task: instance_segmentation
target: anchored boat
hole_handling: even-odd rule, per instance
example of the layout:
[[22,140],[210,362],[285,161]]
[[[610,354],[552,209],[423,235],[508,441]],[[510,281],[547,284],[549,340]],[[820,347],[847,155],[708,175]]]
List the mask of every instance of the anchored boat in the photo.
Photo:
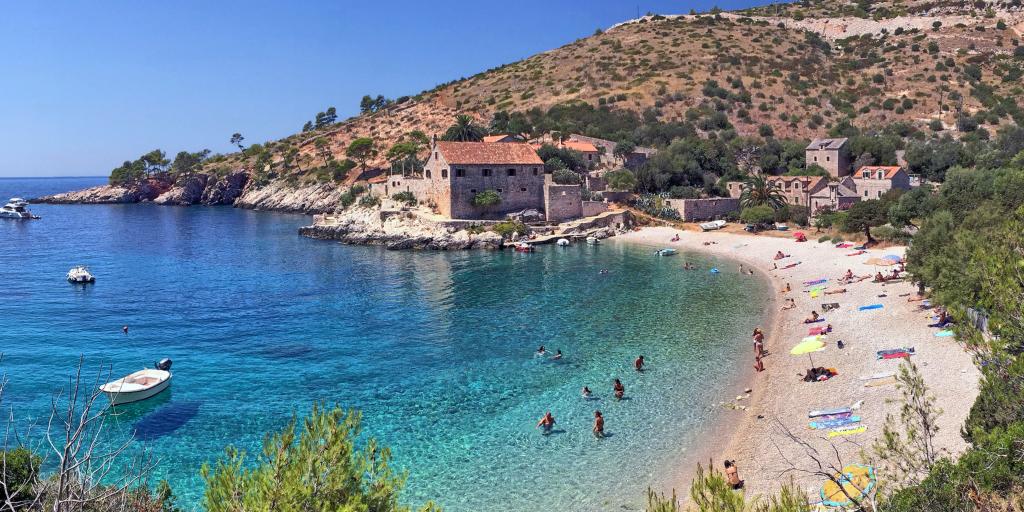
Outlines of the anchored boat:
[[95,278],[86,266],[79,265],[69,270],[67,274],[67,280],[72,283],[80,284],[91,283],[95,282]]
[[39,219],[39,217],[31,213],[27,208],[28,202],[20,198],[11,198],[0,210],[0,218],[5,218],[19,220],[26,220]]
[[173,361],[165,358],[156,364],[156,368],[139,370],[120,379],[101,385],[99,389],[110,399],[112,405],[119,405],[144,400],[156,395],[165,390],[170,384],[172,376],[170,369]]

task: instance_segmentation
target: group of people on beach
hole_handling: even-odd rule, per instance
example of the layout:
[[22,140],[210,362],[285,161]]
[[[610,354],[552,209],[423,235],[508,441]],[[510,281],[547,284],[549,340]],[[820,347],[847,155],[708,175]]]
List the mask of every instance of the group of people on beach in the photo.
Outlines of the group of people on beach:
[[[540,419],[536,426],[541,429],[544,435],[548,435],[552,433],[557,420],[549,410]],[[595,436],[600,439],[605,437],[603,415],[600,410],[595,410],[592,431]],[[619,378],[614,378],[612,388],[613,394],[616,400],[622,400],[625,395],[625,387]],[[640,355],[635,359],[633,365],[636,372],[643,372],[646,362],[643,355]],[[588,386],[584,386],[581,391],[581,397],[585,400],[590,400],[595,399],[592,392]],[[542,344],[535,354],[546,354],[546,349]],[[557,358],[561,359],[562,355],[560,349],[557,354]]]

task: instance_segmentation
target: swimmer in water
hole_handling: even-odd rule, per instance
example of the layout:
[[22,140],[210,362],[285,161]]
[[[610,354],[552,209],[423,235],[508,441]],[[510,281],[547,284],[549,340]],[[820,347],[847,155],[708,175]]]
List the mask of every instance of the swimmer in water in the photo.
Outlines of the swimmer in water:
[[560,349],[559,348],[556,352],[556,354],[550,359],[555,360],[561,360],[563,356],[563,355]]
[[625,389],[623,385],[618,378],[614,380],[613,389],[615,398],[621,400],[624,396]]
[[645,362],[644,357],[645,356],[641,355],[634,361],[634,366],[636,371],[640,372],[643,371],[643,367]]
[[124,325],[122,328],[123,334],[126,335],[128,334],[129,328],[127,325]]
[[546,354],[547,352],[544,346],[542,344],[537,350],[535,353],[535,356],[542,356]]
[[586,399],[588,400],[592,398],[592,393],[588,386],[583,386],[581,394],[582,398]]
[[594,415],[595,420],[594,421],[593,432],[596,438],[604,438],[604,420],[602,415],[599,410],[595,410]]
[[549,410],[538,422],[537,427],[541,428],[544,435],[550,434],[556,421]]

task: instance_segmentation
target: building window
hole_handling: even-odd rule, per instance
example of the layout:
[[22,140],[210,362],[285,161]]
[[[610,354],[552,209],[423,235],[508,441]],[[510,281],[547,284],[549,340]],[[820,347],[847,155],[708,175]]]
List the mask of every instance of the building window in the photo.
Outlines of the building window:
[[589,154],[587,155],[588,161],[592,161],[592,157],[593,155],[591,154]]
[[884,176],[884,175],[882,171],[879,171],[877,176],[879,177],[876,179],[882,180]]
[[470,193],[472,194],[474,194],[478,191],[475,189],[470,189]]
[[[443,178],[447,178],[448,176],[448,170],[446,169],[442,169],[441,172],[441,177]],[[429,174],[429,171],[428,172]],[[428,176],[429,178],[429,175]]]
[[877,191],[877,197],[879,197],[879,199],[882,194],[882,191],[878,190],[880,191]]
[[868,197],[868,192],[869,191],[865,190],[864,195],[864,197]]
[[458,177],[464,177],[465,175],[465,170],[463,169],[456,169],[455,172],[455,176]]
[[528,190],[524,187],[523,187],[521,188],[520,189],[521,192],[525,192]]
[[498,188],[495,190],[499,193],[502,193],[503,191],[503,189],[502,188]]
[[826,156],[826,162],[829,162],[830,161],[830,157]]
[[425,177],[429,179],[430,177],[431,179],[431,172],[430,170],[426,170],[425,173]]
[[533,175],[536,176],[538,175],[538,168],[535,167],[531,170],[533,171]]
[[814,162],[817,162],[818,161],[818,157],[816,156],[814,156]]
[[866,171],[864,172],[862,177],[865,179],[869,179],[870,177],[870,171]]
[[492,170],[490,169],[482,169],[482,174],[480,174],[484,177],[488,177],[492,176]]
[[514,168],[511,168],[507,169],[507,176],[512,177],[513,177],[516,175],[516,171]]
[[434,154],[434,158],[437,159],[438,159],[438,152],[435,151]]

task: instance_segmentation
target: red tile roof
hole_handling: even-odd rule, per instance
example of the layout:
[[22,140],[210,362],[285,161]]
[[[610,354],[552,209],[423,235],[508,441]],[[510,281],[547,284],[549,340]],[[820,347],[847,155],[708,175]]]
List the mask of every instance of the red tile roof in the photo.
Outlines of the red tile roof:
[[826,180],[826,178],[821,176],[773,176],[768,177],[768,181],[775,183],[780,182],[789,183],[798,182],[802,184],[806,183],[808,185],[804,188],[811,189],[816,188],[821,182]]
[[857,179],[862,179],[864,170],[870,172],[870,179],[876,179],[878,171],[884,171],[884,179],[891,179],[903,168],[899,166],[861,166],[853,176]]
[[599,151],[594,144],[588,142],[572,141],[566,141],[562,144],[565,148],[577,151],[587,153],[587,152],[596,153]]
[[450,165],[501,165],[505,164],[518,165],[543,165],[543,162],[531,146],[524,143],[470,142],[457,142],[439,141],[436,148]]

